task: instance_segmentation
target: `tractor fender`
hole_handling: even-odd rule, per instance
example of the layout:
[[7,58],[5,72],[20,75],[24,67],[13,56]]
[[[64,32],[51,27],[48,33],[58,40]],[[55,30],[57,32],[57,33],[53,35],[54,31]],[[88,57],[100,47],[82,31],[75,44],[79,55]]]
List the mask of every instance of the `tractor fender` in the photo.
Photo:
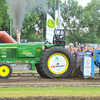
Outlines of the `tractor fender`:
[[46,44],[43,46],[47,49],[54,46],[58,46],[63,47],[63,45],[61,44]]

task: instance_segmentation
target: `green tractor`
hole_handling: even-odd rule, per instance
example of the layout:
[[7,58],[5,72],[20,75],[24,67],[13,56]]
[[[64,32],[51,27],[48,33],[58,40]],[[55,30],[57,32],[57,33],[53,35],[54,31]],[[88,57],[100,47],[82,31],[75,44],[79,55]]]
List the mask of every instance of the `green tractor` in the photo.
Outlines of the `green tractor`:
[[[56,38],[54,42],[59,44],[43,44],[37,43],[33,44],[23,43],[16,43],[4,44],[0,44],[0,78],[8,78],[10,77],[12,73],[12,69],[11,65],[14,64],[31,64],[31,69],[29,70],[33,70],[36,69],[39,75],[44,78],[65,78],[69,76],[73,70],[74,62],[72,54],[66,49],[63,47],[64,41],[61,43],[60,41],[60,45],[58,41],[56,42],[57,39],[55,34],[55,37],[53,38]],[[60,34],[60,38],[62,38],[61,36]],[[60,40],[61,42],[61,39]]]

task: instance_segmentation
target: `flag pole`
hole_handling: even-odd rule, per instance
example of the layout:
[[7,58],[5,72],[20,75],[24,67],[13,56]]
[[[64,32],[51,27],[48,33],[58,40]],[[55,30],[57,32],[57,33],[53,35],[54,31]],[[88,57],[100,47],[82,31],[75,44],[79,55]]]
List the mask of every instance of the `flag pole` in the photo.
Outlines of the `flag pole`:
[[58,3],[58,17],[59,29],[61,29],[61,20],[60,15],[61,17],[60,12],[60,3]]
[[57,6],[56,8],[57,4],[57,1],[55,0],[55,30],[56,28],[56,10]]

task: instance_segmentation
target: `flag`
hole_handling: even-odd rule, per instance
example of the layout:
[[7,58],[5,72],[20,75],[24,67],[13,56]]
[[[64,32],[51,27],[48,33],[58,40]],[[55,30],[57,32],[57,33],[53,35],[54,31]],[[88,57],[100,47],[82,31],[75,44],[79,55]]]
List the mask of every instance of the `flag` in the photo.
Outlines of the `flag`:
[[61,15],[60,19],[61,17],[61,29],[65,29],[64,28],[62,25],[63,21],[63,17]]
[[49,4],[48,2],[47,6],[48,4],[48,13],[54,13],[53,9],[52,8]]
[[[60,12],[60,15],[57,9],[55,12],[55,28],[57,29],[61,28],[59,29],[64,29],[63,25],[62,27],[63,20],[63,17],[62,17]],[[59,19],[58,21],[58,17],[59,15]],[[60,25],[58,24],[62,24]],[[59,23],[59,22],[60,22],[61,23]],[[59,26],[60,26],[60,27],[59,28]]]
[[55,28],[58,29],[64,29],[64,27],[62,25],[63,19],[61,15],[61,8],[63,11],[63,6],[61,6],[59,2],[56,0],[56,4],[55,17]]
[[63,12],[67,13],[67,8],[66,8],[61,5],[60,6],[60,10]]
[[58,21],[58,17],[59,13],[58,10],[55,10],[55,28],[58,29],[59,25]]
[[54,30],[55,26],[55,22],[53,18],[47,13],[47,17],[46,28],[46,39],[48,42],[53,43]]

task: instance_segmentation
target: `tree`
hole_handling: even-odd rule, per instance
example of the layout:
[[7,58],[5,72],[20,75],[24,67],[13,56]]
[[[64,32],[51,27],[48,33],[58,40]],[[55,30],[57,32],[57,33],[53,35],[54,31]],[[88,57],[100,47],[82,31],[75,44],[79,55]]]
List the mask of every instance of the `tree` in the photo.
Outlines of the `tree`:
[[21,38],[24,39],[28,39],[26,40],[30,41],[34,40],[34,35],[36,32],[36,28],[35,30],[36,26],[35,28],[36,20],[40,19],[39,18],[38,15],[36,13],[28,12],[27,15],[24,20],[22,29],[21,34]]
[[80,35],[80,31],[82,28],[82,23],[81,25],[82,20],[81,19],[83,15],[83,13],[84,11],[82,6],[78,6],[78,2],[73,0],[68,0],[67,3],[65,1],[64,5],[67,9],[67,13],[63,12],[62,14],[64,21],[63,26],[64,24],[64,27],[68,34],[66,35],[67,39],[67,41],[72,42],[77,42],[75,41],[82,42],[80,40],[81,34],[85,32],[84,31],[82,32],[82,30]]
[[[26,38],[30,41],[34,41],[36,37],[34,37],[36,32],[36,28],[38,28],[38,30],[41,34],[43,32],[44,33],[44,37],[45,37],[46,27],[46,18],[47,6],[45,1],[47,0],[43,0],[40,2],[39,0],[39,2],[35,0],[36,1],[30,0],[31,4],[28,2],[30,4],[27,5],[29,9],[28,8],[28,12],[23,24],[22,32],[21,36],[22,38]],[[43,38],[40,39],[39,38],[40,42],[42,39]],[[39,37],[40,38],[40,34]]]
[[[42,8],[36,10],[37,12],[41,12],[41,13],[38,13],[38,16],[39,16],[39,21],[38,20],[36,24],[37,24],[40,31],[43,32],[43,37],[45,38],[46,37],[46,17],[47,17],[47,13],[49,13],[54,18],[54,14],[55,12],[54,11],[55,11],[55,0],[47,0],[45,5],[44,5],[46,8],[45,8],[45,11],[41,11],[42,10]],[[49,12],[49,7],[51,7],[52,10],[52,12]],[[48,7],[48,6],[50,6]]]
[[65,28],[66,29],[68,34],[66,35],[68,43],[69,42],[73,42],[77,41],[83,43],[81,42],[86,43],[99,43],[100,41],[98,38],[100,37],[100,8],[99,10],[100,4],[100,0],[92,0],[83,10],[82,6],[78,6],[78,2],[73,0],[68,0],[66,4],[66,1],[64,4],[67,9],[67,13],[64,13],[63,11],[62,15],[64,19],[64,23],[63,24]]
[[82,20],[82,24],[84,24],[84,27],[88,27],[88,31],[89,30],[87,34],[86,35],[87,39],[88,37],[87,42],[96,43],[98,43],[98,38],[100,35],[99,34],[100,20],[100,14],[99,10],[100,4],[100,0],[93,0],[89,3],[88,4],[84,9],[84,15]]
[[7,13],[8,6],[6,4],[5,0],[0,0],[0,29],[1,31],[5,31],[9,33],[10,29],[9,30],[10,26],[10,22],[9,15]]

